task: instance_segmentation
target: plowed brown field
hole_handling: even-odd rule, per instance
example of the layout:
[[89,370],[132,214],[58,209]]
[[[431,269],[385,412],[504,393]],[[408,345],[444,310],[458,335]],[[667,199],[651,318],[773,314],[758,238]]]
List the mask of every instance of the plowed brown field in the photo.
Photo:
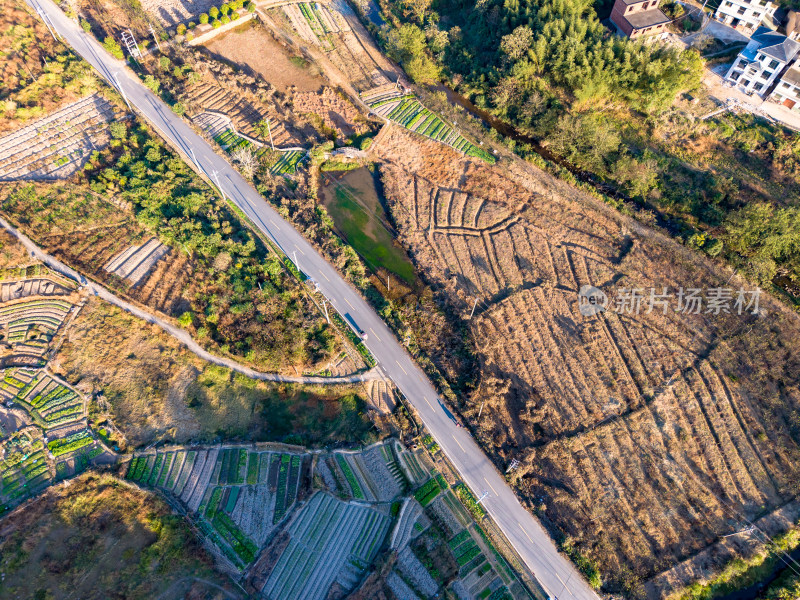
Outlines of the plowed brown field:
[[609,311],[587,318],[578,311],[578,290],[584,285],[598,286],[612,298],[624,288],[752,288],[724,270],[534,168],[518,163],[502,169],[472,162],[436,144],[395,128],[376,145],[387,199],[402,240],[440,298],[468,319],[475,297],[479,301],[469,327],[481,371],[475,391],[458,407],[487,451],[504,470],[513,458],[521,462],[511,477],[522,494],[555,532],[565,535],[600,568],[607,590],[643,594],[645,581],[716,542],[720,537],[785,504],[800,492],[800,395],[797,382],[800,366],[795,348],[800,332],[798,317],[762,293],[763,315],[662,313],[661,308],[635,315]]

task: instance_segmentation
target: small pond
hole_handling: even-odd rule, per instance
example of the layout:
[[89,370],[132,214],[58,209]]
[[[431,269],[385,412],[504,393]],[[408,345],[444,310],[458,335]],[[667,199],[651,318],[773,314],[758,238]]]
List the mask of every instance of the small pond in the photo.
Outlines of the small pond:
[[322,201],[334,223],[336,230],[362,257],[373,272],[378,272],[383,269],[399,277],[409,285],[414,285],[416,277],[414,267],[405,251],[395,239],[388,221],[376,176],[366,168],[362,167],[351,171],[343,172],[323,172],[323,184],[321,190]]

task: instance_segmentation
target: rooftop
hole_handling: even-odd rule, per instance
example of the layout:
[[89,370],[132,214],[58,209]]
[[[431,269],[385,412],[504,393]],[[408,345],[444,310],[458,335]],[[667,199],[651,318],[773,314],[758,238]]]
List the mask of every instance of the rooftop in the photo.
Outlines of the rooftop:
[[793,59],[797,55],[800,50],[800,43],[774,31],[764,26],[760,26],[751,37],[751,40],[756,42],[759,46],[758,51],[766,55],[786,63]]
[[649,10],[623,16],[635,29],[641,29],[667,23],[671,21],[660,9],[656,8]]
[[782,80],[792,84],[796,86],[800,86],[800,68],[795,66],[796,67],[791,68],[783,75]]

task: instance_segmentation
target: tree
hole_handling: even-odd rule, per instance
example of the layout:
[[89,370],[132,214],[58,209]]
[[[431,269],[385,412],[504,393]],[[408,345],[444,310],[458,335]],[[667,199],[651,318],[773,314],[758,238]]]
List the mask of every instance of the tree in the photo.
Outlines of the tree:
[[205,13],[203,13],[199,15],[199,22],[202,24],[207,24],[209,21],[209,15]]
[[160,89],[160,82],[151,75],[147,75],[144,81],[144,85],[149,89],[155,94],[158,94]]
[[524,25],[518,27],[511,33],[502,37],[500,47],[501,51],[507,55],[512,61],[518,60],[526,55],[531,46],[533,39],[533,32],[529,26]]
[[390,56],[402,64],[409,76],[418,83],[425,84],[432,84],[439,81],[441,74],[439,66],[430,58],[427,52],[427,39],[425,34],[417,25],[407,24],[397,29],[390,30],[386,39],[387,49]]
[[123,59],[124,55],[121,46],[113,37],[109,36],[104,39],[103,45],[106,50],[116,58]]
[[209,14],[211,18],[215,19],[219,16],[220,12],[218,7],[214,6],[209,10]]
[[404,0],[403,5],[405,16],[413,15],[420,25],[424,25],[425,16],[432,3],[432,0]]
[[258,159],[252,148],[244,146],[239,146],[231,155],[232,159],[239,164],[241,170],[245,177],[251,180],[258,166]]

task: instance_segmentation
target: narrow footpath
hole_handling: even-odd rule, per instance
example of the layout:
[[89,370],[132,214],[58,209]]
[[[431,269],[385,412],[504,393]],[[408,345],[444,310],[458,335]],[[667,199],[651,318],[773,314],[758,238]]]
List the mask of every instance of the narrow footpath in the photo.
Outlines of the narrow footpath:
[[0,216],[0,225],[21,242],[29,253],[53,270],[85,287],[96,296],[120,308],[149,323],[156,325],[177,340],[198,357],[210,363],[228,368],[233,371],[258,380],[288,383],[332,385],[330,384],[353,384],[377,379],[381,377],[374,368],[366,372],[350,376],[327,377],[309,376],[301,376],[297,377],[257,371],[230,359],[214,355],[205,350],[192,338],[188,332],[135,305],[120,298],[105,288],[88,279],[76,271],[40,249],[35,243]]

